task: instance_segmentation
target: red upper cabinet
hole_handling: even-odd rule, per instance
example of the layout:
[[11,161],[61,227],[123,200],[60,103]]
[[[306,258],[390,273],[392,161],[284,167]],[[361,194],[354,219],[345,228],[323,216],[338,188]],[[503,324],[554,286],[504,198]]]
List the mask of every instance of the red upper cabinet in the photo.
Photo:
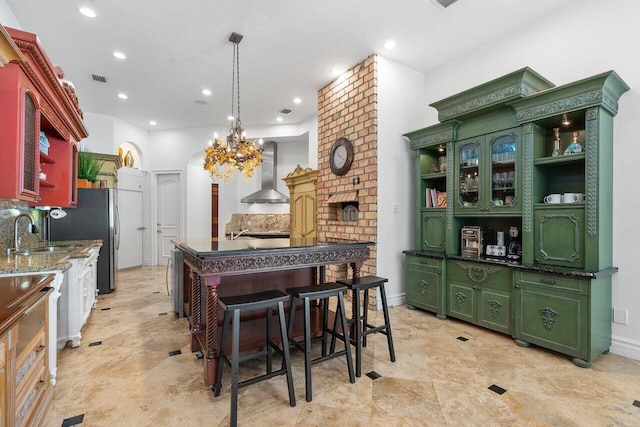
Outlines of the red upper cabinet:
[[[82,114],[72,85],[64,79],[64,75],[60,67],[54,67],[34,34],[8,28],[7,32],[25,60],[13,60],[0,68],[0,162],[0,199],[13,199],[29,201],[31,205],[74,207],[76,203],[76,182],[77,142],[88,135],[82,120]],[[42,136],[47,146],[40,151]]]

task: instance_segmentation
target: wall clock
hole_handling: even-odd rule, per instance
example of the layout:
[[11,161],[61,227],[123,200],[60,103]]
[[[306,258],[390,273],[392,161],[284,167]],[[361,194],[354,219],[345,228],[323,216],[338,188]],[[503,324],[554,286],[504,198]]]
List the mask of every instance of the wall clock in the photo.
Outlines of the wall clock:
[[346,138],[342,137],[337,139],[331,148],[329,162],[332,172],[336,175],[341,176],[347,173],[350,169],[353,161],[354,151],[352,143]]

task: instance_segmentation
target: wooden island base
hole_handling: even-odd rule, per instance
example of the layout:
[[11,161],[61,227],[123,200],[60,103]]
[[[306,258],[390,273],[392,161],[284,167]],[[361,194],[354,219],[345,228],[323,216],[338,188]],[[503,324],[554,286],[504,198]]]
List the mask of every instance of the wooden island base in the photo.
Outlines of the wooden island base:
[[[184,254],[184,296],[185,310],[191,329],[191,350],[203,352],[204,380],[207,387],[215,384],[218,366],[218,361],[223,312],[218,306],[218,297],[224,296],[242,295],[276,289],[285,292],[289,287],[309,286],[324,282],[324,266],[332,264],[347,264],[351,266],[353,277],[359,277],[360,266],[369,258],[371,242],[318,242],[314,239],[282,239],[230,241],[187,239],[182,241],[172,241]],[[256,352],[265,347],[266,316],[264,311],[243,315],[240,330],[240,353]],[[311,328],[316,335],[322,330],[320,307],[315,306],[311,314]],[[293,337],[300,339],[303,335],[303,315],[296,315]],[[281,339],[275,327],[272,336],[277,343]],[[299,302],[297,308],[303,310]]]
[[[247,294],[272,289],[279,289],[286,293],[286,288],[316,284],[318,275],[316,267],[307,268],[219,277],[220,283],[217,288],[216,306],[218,327],[215,333],[215,352],[212,358],[211,352],[207,353],[207,335],[205,326],[207,310],[200,310],[200,322],[195,322],[191,312],[193,308],[188,304],[187,315],[192,332],[191,351],[195,352],[199,351],[203,352],[204,374],[204,380],[207,387],[215,384],[218,366],[219,340],[222,334],[223,311],[217,305],[217,297]],[[240,350],[242,354],[256,352],[266,347],[266,319],[264,311],[245,314],[241,317]],[[320,307],[313,307],[311,318],[312,331],[317,335],[321,328],[321,312]],[[303,335],[303,316],[298,314],[295,318],[293,337],[300,339]],[[206,304],[207,289],[205,284],[200,283],[201,301]],[[277,327],[273,327],[273,340],[278,343],[281,341]],[[277,314],[273,313],[274,325],[278,324]],[[227,354],[231,354],[230,339],[227,345]],[[297,304],[297,310],[302,310],[302,304]],[[190,289],[195,284],[190,280]],[[289,308],[287,303],[286,308],[288,317]]]

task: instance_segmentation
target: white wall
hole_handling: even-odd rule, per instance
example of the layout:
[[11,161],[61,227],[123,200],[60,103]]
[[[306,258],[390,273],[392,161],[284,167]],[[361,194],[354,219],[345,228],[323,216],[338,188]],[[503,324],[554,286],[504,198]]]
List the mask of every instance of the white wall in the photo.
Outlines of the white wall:
[[4,26],[18,29],[22,29],[22,27],[17,20],[15,16],[9,7],[4,0],[0,0],[0,23]]
[[117,154],[117,144],[116,147],[116,151],[114,152],[114,145],[116,142],[114,139],[114,117],[100,114],[84,112],[84,123],[89,133],[88,137],[84,139],[80,142],[80,146],[85,147],[92,152],[110,154]]
[[[215,130],[221,137],[227,133],[227,129],[197,128],[186,128],[162,131],[151,131],[150,136],[150,144],[153,148],[147,156],[153,171],[176,169],[186,170],[187,188],[187,233],[188,237],[199,236],[210,236],[210,188],[211,178],[202,169],[205,146]],[[239,202],[241,198],[260,189],[261,167],[254,171],[253,177],[249,181],[241,174],[235,173],[227,182],[216,180],[219,185],[219,236],[224,235],[224,225],[230,221],[232,213],[289,213],[289,204],[247,204]],[[278,142],[277,173],[277,190],[288,195],[288,189],[282,179],[300,163],[305,168],[308,161],[308,147],[304,144]],[[247,129],[247,135],[263,135],[263,139],[268,140],[272,137],[298,136],[301,126],[275,126],[256,129]],[[190,212],[194,209],[201,211],[206,210],[207,214]],[[317,141],[317,130],[314,130],[315,137]]]
[[[640,209],[640,200],[637,196],[635,171],[640,158],[637,152],[638,122],[640,115],[640,98],[638,92],[640,85],[640,56],[636,54],[637,42],[640,38],[640,2],[636,0],[576,0],[560,10],[512,33],[495,42],[473,51],[453,62],[426,74],[426,104],[442,99],[525,66],[529,66],[558,86],[612,69],[616,71],[632,89],[621,97],[614,127],[615,150],[614,159],[614,238],[613,263],[621,270],[613,276],[613,306],[629,311],[629,325],[613,324],[613,344],[610,351],[640,360],[640,287],[636,282],[640,269],[635,248],[635,239],[629,233],[636,229],[636,217]],[[426,125],[437,124],[437,111],[430,108]]]
[[425,126],[426,106],[424,99],[424,74],[378,55],[378,225],[377,248],[377,275],[390,279],[386,291],[389,305],[405,304],[404,265],[403,250],[414,248],[414,192],[413,183],[414,157],[408,141],[402,134]]
[[318,125],[317,114],[303,122],[300,126],[300,132],[307,132],[309,141],[308,146],[308,162],[307,166],[301,165],[303,167],[309,167],[313,169],[318,169]]

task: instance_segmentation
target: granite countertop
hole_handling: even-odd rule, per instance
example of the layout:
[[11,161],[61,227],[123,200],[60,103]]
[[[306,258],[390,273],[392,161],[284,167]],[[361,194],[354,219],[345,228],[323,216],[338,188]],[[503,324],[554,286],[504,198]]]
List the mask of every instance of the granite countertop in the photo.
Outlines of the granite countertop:
[[582,277],[591,279],[595,279],[610,276],[618,271],[618,267],[611,267],[595,272],[591,272],[583,270],[567,268],[536,265],[527,265],[513,260],[497,258],[469,258],[456,255],[446,255],[443,253],[438,253],[425,251],[407,250],[402,252],[408,255],[445,259],[451,259],[463,261],[505,266],[519,270],[540,273],[546,273],[578,278]]
[[30,297],[44,288],[47,284],[51,282],[53,275],[41,274],[27,275],[0,277],[0,336],[5,333],[22,318],[28,307],[25,303]]
[[72,240],[70,241],[52,241],[40,245],[22,249],[31,249],[48,246],[79,245],[75,250],[68,252],[58,252],[48,253],[44,252],[33,253],[26,255],[17,255],[13,253],[10,255],[3,254],[0,258],[0,276],[47,272],[54,271],[65,271],[70,267],[68,259],[85,258],[90,256],[89,251],[92,247],[102,247],[102,240]]
[[350,248],[361,246],[373,246],[374,242],[362,241],[341,240],[329,241],[321,241],[315,238],[280,238],[262,239],[258,238],[242,240],[230,240],[203,238],[188,238],[184,239],[172,239],[171,242],[177,247],[196,256],[200,257],[250,255],[260,253],[267,251],[274,254],[293,251],[303,252],[312,251],[315,249],[322,250],[328,247],[337,249]]

